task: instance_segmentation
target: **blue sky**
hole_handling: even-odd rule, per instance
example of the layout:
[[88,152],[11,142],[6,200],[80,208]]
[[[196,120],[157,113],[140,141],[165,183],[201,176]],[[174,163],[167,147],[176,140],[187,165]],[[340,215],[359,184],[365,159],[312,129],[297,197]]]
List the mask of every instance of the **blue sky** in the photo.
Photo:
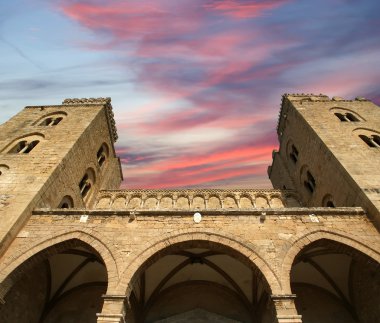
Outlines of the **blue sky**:
[[323,93],[351,98],[361,95],[380,103],[380,22],[379,18],[380,2],[372,0],[362,1],[325,0],[313,1],[270,0],[266,1],[222,0],[87,1],[79,0],[15,0],[0,3],[0,122],[4,121],[27,105],[59,104],[66,97],[111,97],[120,139],[115,147],[122,160],[125,187],[160,188],[169,187],[271,187],[265,171],[271,160],[271,151],[277,147],[275,128],[282,93],[303,92]]

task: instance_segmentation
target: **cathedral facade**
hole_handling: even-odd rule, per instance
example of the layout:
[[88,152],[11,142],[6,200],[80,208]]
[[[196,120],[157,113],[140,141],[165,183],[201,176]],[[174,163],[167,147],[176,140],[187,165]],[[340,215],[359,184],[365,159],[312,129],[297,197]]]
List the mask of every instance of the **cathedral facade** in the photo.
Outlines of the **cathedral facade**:
[[380,108],[362,97],[353,100],[309,94],[285,94],[282,101],[277,130],[280,148],[273,152],[273,161],[267,172],[275,189],[225,189],[119,190],[123,178],[120,163],[114,148],[117,135],[110,99],[65,99],[61,105],[27,107],[0,127],[0,323],[121,323],[164,322],[351,323],[380,323]]

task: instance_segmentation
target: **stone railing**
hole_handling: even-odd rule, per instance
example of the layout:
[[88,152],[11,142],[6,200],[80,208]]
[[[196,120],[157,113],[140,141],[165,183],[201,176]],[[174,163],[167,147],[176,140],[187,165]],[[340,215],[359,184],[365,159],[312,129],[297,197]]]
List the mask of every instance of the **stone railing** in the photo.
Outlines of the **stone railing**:
[[101,191],[97,197],[95,204],[95,209],[134,210],[214,210],[222,209],[231,210],[246,210],[258,208],[271,208],[300,207],[300,202],[295,192],[286,190],[265,190],[243,189],[231,190],[211,189],[197,190],[119,190]]

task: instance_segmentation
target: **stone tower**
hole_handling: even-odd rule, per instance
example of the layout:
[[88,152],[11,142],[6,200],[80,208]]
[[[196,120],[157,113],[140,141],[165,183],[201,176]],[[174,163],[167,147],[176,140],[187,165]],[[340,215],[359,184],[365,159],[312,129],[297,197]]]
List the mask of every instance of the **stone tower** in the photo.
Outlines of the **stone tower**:
[[[100,189],[110,189],[118,187],[122,179],[120,164],[113,147],[113,143],[117,137],[110,99],[99,99],[95,100],[65,100],[62,105],[27,107],[0,127],[0,145],[1,149],[0,172],[0,215],[1,219],[0,228],[0,256],[30,217],[31,211],[35,208],[80,207],[90,205]],[[108,163],[103,163],[105,157]]]
[[283,95],[282,104],[277,131],[280,144],[279,152],[273,152],[273,164],[267,169],[274,188],[283,189],[295,189],[299,194],[304,206],[325,206],[329,207],[344,206],[361,206],[366,210],[379,229],[380,227],[380,153],[380,108],[370,101],[359,97],[354,100],[347,100],[337,97],[330,99],[324,95],[302,94]]
[[278,126],[280,149],[273,154],[273,163],[268,172],[275,189],[118,189],[122,178],[121,167],[113,146],[117,137],[110,99],[65,99],[62,105],[28,107],[0,127],[0,232],[1,236],[0,273],[0,322],[9,323],[150,323],[193,322],[318,323],[322,322],[367,323],[380,322],[380,245],[379,222],[380,110],[375,104],[361,98],[351,101],[319,95],[294,94],[283,97]]

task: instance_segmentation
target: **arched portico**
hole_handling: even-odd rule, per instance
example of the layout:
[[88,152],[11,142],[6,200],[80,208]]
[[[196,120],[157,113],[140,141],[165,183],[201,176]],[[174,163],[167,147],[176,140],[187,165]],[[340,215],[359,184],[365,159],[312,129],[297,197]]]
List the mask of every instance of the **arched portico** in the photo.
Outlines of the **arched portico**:
[[[88,235],[76,232],[47,240],[34,246],[27,252],[6,266],[2,275],[6,276],[1,285],[3,296],[3,304],[0,308],[0,321],[9,322],[39,322],[43,323],[75,321],[92,322],[96,319],[96,313],[101,310],[103,301],[102,296],[107,291],[108,279],[108,273],[103,259],[95,248],[99,243],[94,238],[90,239]],[[75,238],[79,235],[81,239]],[[105,252],[105,248],[101,252]]]
[[282,275],[281,284],[285,293],[291,293],[290,282],[290,274],[292,266],[297,255],[306,247],[312,243],[322,239],[336,242],[349,247],[362,253],[380,264],[380,244],[380,240],[374,243],[366,245],[363,243],[356,240],[351,236],[349,238],[345,233],[338,231],[316,230],[305,233],[299,235],[290,240],[286,246],[285,245],[279,259],[283,259],[281,269]]
[[[82,231],[73,231],[71,232],[66,232],[56,236],[36,242],[33,246],[29,245],[22,249],[18,250],[12,250],[13,256],[8,260],[4,257],[5,260],[0,267],[0,298],[4,298],[5,295],[12,286],[13,285],[12,274],[20,276],[27,268],[37,262],[41,261],[49,256],[67,248],[71,245],[75,245],[83,243],[93,249],[96,254],[98,254],[104,263],[107,270],[108,282],[108,289],[111,290],[117,285],[119,275],[117,265],[114,256],[107,246],[92,234],[90,232]],[[16,256],[13,255],[17,252]]]
[[[230,290],[229,294],[240,294],[240,299],[246,298],[245,304],[250,303],[246,308],[250,308],[250,322],[255,320],[254,315],[262,317],[271,315],[280,322],[302,322],[294,310],[293,301],[289,295],[283,295],[279,278],[274,270],[253,244],[216,231],[194,230],[182,230],[174,233],[167,234],[159,239],[151,241],[141,248],[142,252],[136,255],[122,275],[117,290],[120,298],[115,299],[115,295],[107,295],[105,299],[105,305],[102,312],[99,316],[98,322],[110,322],[119,315],[121,323],[122,322],[124,303],[123,294],[128,300],[126,322],[154,321],[158,319],[151,313],[159,305],[152,304],[152,299],[160,300],[160,309],[174,306],[169,300],[165,303],[165,298],[177,299],[181,294],[171,293],[172,289],[178,289],[191,284],[193,292],[208,284],[208,292],[216,288],[216,283],[218,279],[220,294],[223,288]],[[242,273],[250,271],[250,278],[254,277],[250,283],[258,289],[253,292],[246,292],[246,287],[235,277],[228,266],[237,268],[240,266],[246,269],[240,269]],[[162,271],[162,268],[169,268],[162,276],[153,291],[147,289],[146,284],[153,272]],[[130,312],[137,306],[134,304],[142,304],[143,320]],[[192,300],[182,300],[181,306],[188,310],[195,307],[193,303],[186,308],[183,303],[191,304]],[[262,304],[271,304],[271,313],[264,312]],[[265,294],[266,300],[261,304],[255,295]],[[204,273],[211,268],[215,275],[211,278]],[[190,282],[181,282],[181,277],[186,280],[189,275],[194,279]],[[211,303],[201,310],[212,308]],[[140,286],[141,291],[136,291],[136,286]],[[227,310],[217,315],[225,314]],[[245,318],[239,318],[243,323]],[[198,276],[204,278],[199,281]],[[144,297],[148,299],[144,303]],[[177,316],[178,312],[173,311]],[[227,283],[223,282],[223,277]]]
[[305,323],[326,322],[342,322],[353,323],[358,321],[368,323],[378,321],[380,317],[380,312],[377,305],[380,300],[378,293],[380,286],[380,275],[379,271],[380,265],[380,254],[376,249],[379,242],[373,241],[367,245],[339,232],[324,231],[320,230],[308,233],[294,240],[291,248],[287,250],[283,263],[283,285],[285,290],[297,295],[296,306]]

